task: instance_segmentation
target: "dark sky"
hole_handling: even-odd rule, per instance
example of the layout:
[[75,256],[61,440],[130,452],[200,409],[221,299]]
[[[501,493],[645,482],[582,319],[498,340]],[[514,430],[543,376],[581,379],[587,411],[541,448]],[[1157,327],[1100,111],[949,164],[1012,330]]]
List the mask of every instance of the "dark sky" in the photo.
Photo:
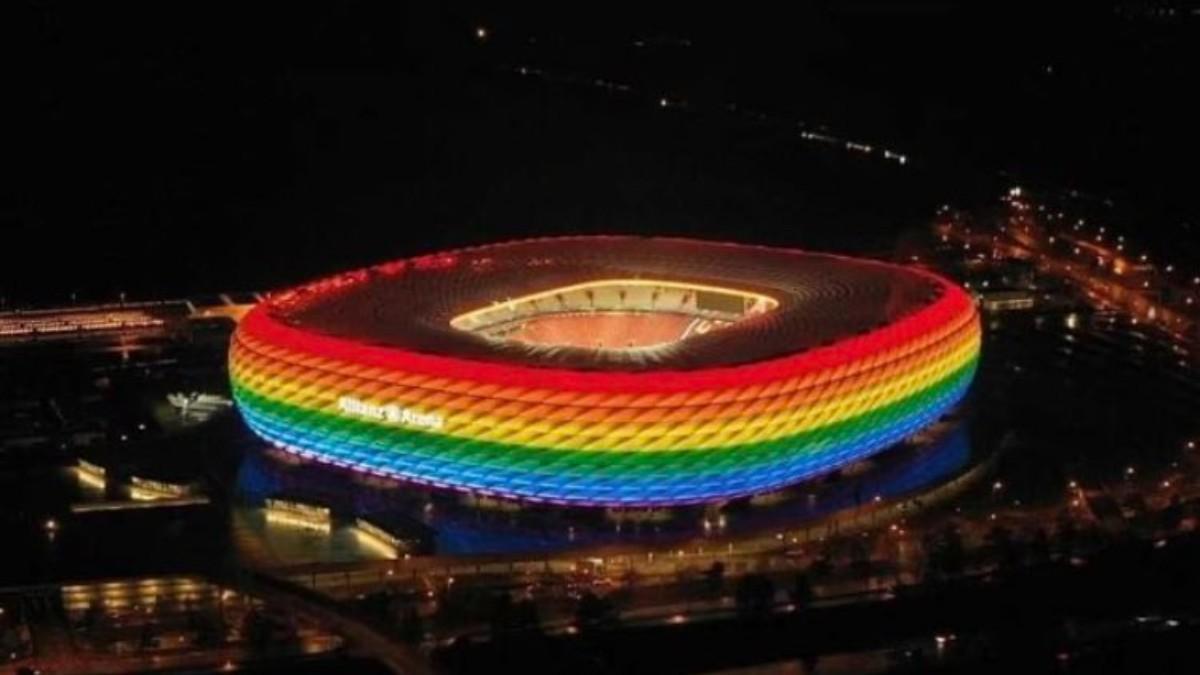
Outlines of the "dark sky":
[[[1138,4],[1048,10],[1011,3],[828,3],[771,15],[727,6],[708,10],[622,9],[608,4],[502,14],[497,8],[407,9],[355,5],[281,11],[162,3],[118,10],[92,4],[17,3],[6,8],[11,155],[17,176],[1,206],[0,296],[51,300],[72,291],[97,297],[120,290],[152,295],[279,285],[348,265],[491,239],[580,231],[662,232],[816,245],[868,246],[872,236],[919,223],[931,204],[965,198],[972,183],[1007,169],[1026,181],[1094,190],[1127,203],[1147,235],[1170,241],[1169,228],[1198,217],[1190,191],[1199,144],[1194,128],[1200,16],[1165,17]],[[893,145],[922,160],[907,174],[797,147],[789,119],[825,126],[840,135]],[[517,64],[632,83],[638,94],[613,98],[577,86],[521,81],[503,70]],[[715,113],[729,102],[772,113],[772,124],[750,125]],[[687,113],[664,115],[652,105],[659,93],[689,102]],[[842,243],[821,234],[850,224],[859,229]],[[472,34],[481,24],[491,32],[482,44]]]

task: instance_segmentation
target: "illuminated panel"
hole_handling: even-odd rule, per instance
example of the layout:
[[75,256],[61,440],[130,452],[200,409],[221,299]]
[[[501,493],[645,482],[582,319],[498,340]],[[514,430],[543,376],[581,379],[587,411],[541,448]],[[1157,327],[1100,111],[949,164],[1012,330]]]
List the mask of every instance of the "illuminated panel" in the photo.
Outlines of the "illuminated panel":
[[190,484],[173,483],[135,476],[131,476],[129,489],[131,498],[140,501],[150,501],[162,499],[177,499],[187,497],[195,491],[195,487]]
[[[979,319],[973,302],[960,288],[926,272],[869,264],[918,279],[932,289],[929,300],[885,323],[829,344],[739,365],[705,368],[629,371],[579,370],[424,353],[308,331],[279,318],[274,304],[259,305],[240,325],[231,348],[230,367],[236,401],[251,429],[276,446],[330,464],[426,485],[518,499],[578,505],[647,506],[710,502],[771,491],[854,462],[898,442],[939,417],[963,396],[974,374],[980,346]],[[336,293],[359,281],[349,274],[313,287]],[[425,259],[446,267],[456,264],[449,255]]]
[[104,467],[80,458],[77,463],[76,470],[77,477],[81,483],[94,489],[101,490],[106,489],[107,481],[107,471]]
[[328,533],[332,526],[331,513],[328,507],[281,499],[267,499],[265,505],[265,512],[268,522],[309,529],[313,529]]
[[355,528],[359,541],[365,546],[374,550],[386,558],[395,559],[400,549],[404,547],[404,543],[397,537],[378,525],[364,518],[356,518]]

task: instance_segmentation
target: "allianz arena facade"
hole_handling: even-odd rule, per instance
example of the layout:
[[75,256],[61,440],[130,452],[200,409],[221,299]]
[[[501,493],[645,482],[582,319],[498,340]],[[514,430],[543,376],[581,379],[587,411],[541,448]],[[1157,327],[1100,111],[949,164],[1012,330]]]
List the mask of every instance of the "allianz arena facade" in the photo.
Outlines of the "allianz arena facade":
[[279,448],[322,462],[422,485],[519,500],[586,506],[643,507],[717,502],[779,489],[866,458],[915,433],[955,405],[969,388],[980,352],[980,325],[973,299],[958,286],[921,269],[801,251],[677,239],[626,237],[576,237],[497,244],[404,260],[339,275],[275,294],[244,317],[231,343],[230,368],[235,400],[252,431]]

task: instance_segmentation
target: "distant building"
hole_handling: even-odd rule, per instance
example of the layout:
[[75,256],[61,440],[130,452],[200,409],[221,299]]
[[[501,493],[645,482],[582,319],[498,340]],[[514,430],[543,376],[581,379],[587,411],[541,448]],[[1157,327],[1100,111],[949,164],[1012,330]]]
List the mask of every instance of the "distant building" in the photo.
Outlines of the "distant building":
[[978,292],[976,296],[979,304],[983,310],[988,312],[1019,311],[1033,309],[1036,303],[1036,297],[1032,292],[1020,290],[997,290]]

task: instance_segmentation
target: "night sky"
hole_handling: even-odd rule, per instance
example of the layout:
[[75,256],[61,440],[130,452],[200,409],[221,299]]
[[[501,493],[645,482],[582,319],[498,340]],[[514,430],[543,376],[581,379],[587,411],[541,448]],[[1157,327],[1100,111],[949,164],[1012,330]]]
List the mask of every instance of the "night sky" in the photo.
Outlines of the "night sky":
[[[0,294],[13,303],[111,297],[119,290],[136,297],[275,287],[346,267],[440,248],[532,235],[584,232],[674,234],[857,250],[878,249],[907,228],[923,226],[937,203],[991,198],[994,181],[1076,188],[1116,199],[1130,228],[1164,247],[1200,217],[1191,189],[1199,143],[1194,128],[1200,15],[1159,16],[1154,5],[1094,3],[1090,8],[1046,10],[1011,3],[901,2],[818,3],[785,15],[717,10],[620,9],[607,4],[501,14],[495,8],[371,9],[355,5],[274,11],[162,4],[120,9],[22,1],[6,8],[9,131],[15,175],[0,206]],[[837,135],[901,149],[915,159],[905,168],[797,142],[799,121]],[[629,83],[633,93],[614,95],[584,84],[517,77],[515,66]],[[762,122],[729,112],[729,103],[768,115]],[[687,102],[683,109],[658,109],[659,96]]]

